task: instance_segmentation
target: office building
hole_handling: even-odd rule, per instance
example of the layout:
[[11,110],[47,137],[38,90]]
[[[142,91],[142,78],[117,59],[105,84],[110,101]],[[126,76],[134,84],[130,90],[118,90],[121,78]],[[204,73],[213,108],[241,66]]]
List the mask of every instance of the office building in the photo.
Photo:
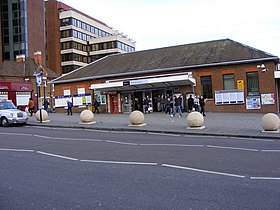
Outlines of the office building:
[[43,60],[44,64],[45,50],[45,35],[44,0],[0,0],[1,19],[0,24],[1,24],[0,43],[1,46],[0,51],[0,62],[7,61],[15,61],[17,55],[24,55],[27,57],[33,56],[36,51],[42,52]]
[[46,62],[48,67],[53,70],[59,75],[67,73],[79,68],[108,55],[118,53],[131,52],[135,52],[135,42],[124,35],[118,32],[104,23],[77,10],[61,2],[54,0],[45,1],[46,7],[46,28],[47,48],[46,46],[47,53]]

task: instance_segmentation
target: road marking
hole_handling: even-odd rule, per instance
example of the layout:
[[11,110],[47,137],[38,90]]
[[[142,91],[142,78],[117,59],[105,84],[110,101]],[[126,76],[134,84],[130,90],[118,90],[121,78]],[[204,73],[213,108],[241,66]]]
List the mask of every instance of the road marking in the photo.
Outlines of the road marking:
[[143,132],[139,132],[135,131],[137,132],[133,131],[110,131],[110,133],[124,134],[146,134]]
[[111,131],[105,130],[99,130],[87,129],[83,129],[86,131],[95,132],[108,133]]
[[49,156],[60,158],[64,159],[77,161],[79,159],[64,156],[54,154],[50,153],[48,153],[40,151],[36,151],[37,153]]
[[163,164],[160,166],[173,168],[180,169],[189,170],[199,172],[213,174],[227,176],[239,178],[245,178],[245,176],[241,175],[231,174],[227,173],[219,172],[212,171],[199,169],[187,167],[172,165],[167,164]]
[[53,137],[39,135],[32,135],[35,137],[43,138],[50,139]]
[[12,149],[0,148],[1,151],[8,151],[21,152],[34,152],[34,150],[18,149]]
[[104,140],[94,139],[84,139],[74,138],[60,137],[53,137],[53,139],[60,140],[76,141],[90,141],[97,142],[101,142]]
[[168,136],[178,137],[182,135],[177,134],[173,134],[163,133],[149,132],[147,132],[147,134],[154,135]]
[[100,163],[115,164],[133,165],[150,165],[154,166],[159,164],[158,163],[154,163],[140,162],[130,162],[114,161],[109,161],[93,160],[79,160],[82,162]]
[[210,145],[206,145],[206,147],[212,148],[225,149],[237,150],[250,151],[257,152],[260,150],[254,149],[242,148],[234,147],[230,147],[218,146]]
[[260,150],[263,152],[280,152],[280,150]]
[[105,142],[117,144],[128,145],[138,146],[139,145],[135,143],[131,143],[121,142],[117,141],[105,140]]
[[280,177],[250,177],[250,179],[255,180],[280,180]]
[[184,137],[193,138],[208,138],[223,139],[228,139],[228,137],[224,136],[214,136],[200,135],[184,135]]
[[1,131],[0,135],[10,135],[23,136],[32,136],[32,134],[27,134],[13,133],[2,133]]
[[259,138],[261,139],[254,138],[250,138],[246,137],[248,138],[244,137],[228,137],[231,139],[245,140],[254,141],[261,141],[272,142],[276,140],[264,139]]
[[193,145],[179,144],[140,144],[140,146],[170,146],[185,147],[204,147],[204,145]]

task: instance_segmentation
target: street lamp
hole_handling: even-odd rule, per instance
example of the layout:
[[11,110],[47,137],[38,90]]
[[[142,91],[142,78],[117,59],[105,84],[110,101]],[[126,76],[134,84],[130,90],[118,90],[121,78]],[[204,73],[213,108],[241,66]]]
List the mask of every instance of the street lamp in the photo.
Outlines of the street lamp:
[[36,76],[37,93],[37,102],[38,108],[40,112],[40,123],[42,123],[42,104],[41,95],[40,91],[42,82],[42,75],[43,75],[42,71],[38,73],[35,71],[33,75]]

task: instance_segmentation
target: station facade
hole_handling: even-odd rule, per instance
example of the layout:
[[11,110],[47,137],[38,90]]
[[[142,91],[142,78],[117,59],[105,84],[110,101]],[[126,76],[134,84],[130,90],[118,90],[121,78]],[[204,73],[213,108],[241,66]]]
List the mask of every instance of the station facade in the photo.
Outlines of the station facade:
[[162,48],[108,56],[51,81],[55,86],[55,106],[58,111],[64,111],[67,100],[72,100],[74,107],[74,111],[78,112],[92,106],[94,98],[100,102],[102,111],[108,113],[129,113],[134,110],[144,111],[144,101],[147,97],[152,111],[161,111],[160,100],[169,97],[172,102],[173,95],[182,96],[182,107],[187,110],[187,100],[190,95],[197,96],[203,95],[206,100],[206,111],[221,112],[275,112],[279,112],[279,82],[280,76],[278,66],[279,58],[275,56],[229,39],[219,40]]

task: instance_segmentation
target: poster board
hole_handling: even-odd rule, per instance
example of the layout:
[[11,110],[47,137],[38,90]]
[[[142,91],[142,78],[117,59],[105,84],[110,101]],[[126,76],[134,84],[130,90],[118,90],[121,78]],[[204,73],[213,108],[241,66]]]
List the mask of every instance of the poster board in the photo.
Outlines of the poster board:
[[246,100],[246,109],[249,110],[257,109],[261,109],[261,107],[260,96],[255,96],[253,97],[247,97]]
[[75,94],[77,95],[73,95],[73,106],[77,106],[88,105],[92,103],[91,96],[91,94]]
[[56,96],[55,99],[55,107],[67,107],[67,100],[72,101],[71,98],[71,96]]
[[232,90],[221,90],[215,91],[215,105],[219,105],[236,104],[243,104],[245,103],[244,98],[244,90],[240,90],[234,89]]
[[271,105],[275,104],[275,97],[274,93],[268,93],[264,94],[261,94],[261,104],[264,105]]

